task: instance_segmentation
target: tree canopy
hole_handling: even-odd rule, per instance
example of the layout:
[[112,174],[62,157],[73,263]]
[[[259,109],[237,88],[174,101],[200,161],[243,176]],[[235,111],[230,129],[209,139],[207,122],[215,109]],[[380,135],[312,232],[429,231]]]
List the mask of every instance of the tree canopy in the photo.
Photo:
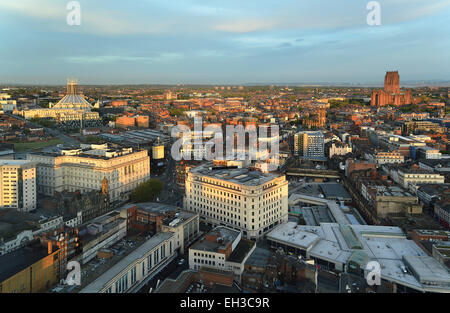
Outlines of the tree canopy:
[[179,116],[183,115],[183,114],[185,110],[178,108],[170,108],[169,110],[169,114],[172,116]]
[[138,203],[143,202],[147,202],[154,201],[159,194],[160,194],[163,189],[163,182],[158,179],[154,178],[140,184],[134,191],[131,195],[131,200]]

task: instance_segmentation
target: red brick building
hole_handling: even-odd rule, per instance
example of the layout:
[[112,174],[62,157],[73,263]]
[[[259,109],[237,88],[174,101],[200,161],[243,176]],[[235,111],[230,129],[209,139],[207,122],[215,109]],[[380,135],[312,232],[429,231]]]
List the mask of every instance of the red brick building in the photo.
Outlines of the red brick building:
[[412,102],[411,90],[400,90],[400,79],[399,75],[397,71],[387,72],[385,76],[384,90],[373,90],[371,98],[371,106],[385,106],[391,104],[397,106],[405,105],[413,103]]
[[126,100],[112,100],[114,101],[110,101],[112,102],[110,103],[112,107],[119,107],[126,106],[128,105],[128,101]]

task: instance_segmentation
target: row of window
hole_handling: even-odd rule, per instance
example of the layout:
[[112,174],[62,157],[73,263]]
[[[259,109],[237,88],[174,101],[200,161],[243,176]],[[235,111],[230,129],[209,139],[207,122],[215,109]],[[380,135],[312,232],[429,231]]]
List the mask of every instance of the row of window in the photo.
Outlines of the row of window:
[[[155,266],[162,260],[166,257],[166,245],[164,244],[158,249],[157,249],[151,254],[147,255],[147,273],[150,273],[151,269]],[[124,274],[119,280],[115,282],[115,293],[121,293],[125,292],[128,288],[128,273]],[[131,286],[136,283],[137,279],[137,265],[131,269],[130,276]],[[145,267],[145,259],[141,264],[142,273],[142,277],[145,277],[146,268]],[[172,243],[173,242],[169,241],[169,254],[171,255],[173,251]],[[106,291],[106,293],[112,293],[112,285]]]

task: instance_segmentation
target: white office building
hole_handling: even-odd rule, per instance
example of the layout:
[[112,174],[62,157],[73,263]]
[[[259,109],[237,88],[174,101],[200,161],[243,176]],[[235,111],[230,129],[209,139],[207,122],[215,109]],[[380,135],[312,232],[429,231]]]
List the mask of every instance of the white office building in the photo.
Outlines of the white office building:
[[220,226],[207,233],[203,238],[192,245],[189,249],[189,265],[191,269],[198,270],[203,267],[212,268],[222,270],[226,270],[234,272],[235,278],[240,283],[244,268],[245,262],[257,246],[254,241],[243,239],[240,231],[237,231],[227,227]]
[[221,166],[216,167],[210,162],[189,170],[185,185],[184,209],[199,213],[202,221],[215,226],[227,226],[242,231],[244,236],[251,239],[257,239],[275,226],[288,220],[288,183],[283,175],[267,174],[257,171],[252,171],[247,168],[241,168]]
[[61,153],[47,153],[43,152],[31,153],[27,155],[27,159],[31,161],[37,162],[37,191],[45,195],[52,196],[55,191],[62,192],[62,190],[87,192],[93,190],[101,190],[105,178],[108,186],[111,201],[120,200],[127,197],[139,184],[147,181],[150,177],[150,164],[147,150],[133,150],[133,148],[114,149],[106,145],[91,145],[78,149],[62,150]]

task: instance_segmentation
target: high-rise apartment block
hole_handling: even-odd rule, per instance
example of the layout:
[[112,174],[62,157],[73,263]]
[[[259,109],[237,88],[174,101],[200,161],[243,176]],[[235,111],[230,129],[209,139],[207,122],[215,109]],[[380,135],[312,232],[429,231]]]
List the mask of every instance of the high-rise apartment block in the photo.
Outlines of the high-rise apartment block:
[[251,171],[247,168],[225,167],[215,167],[210,163],[206,163],[190,170],[186,179],[185,188],[184,209],[200,213],[200,219],[213,226],[227,226],[242,231],[244,236],[250,239],[257,239],[275,226],[288,220],[288,183],[283,175],[267,174],[257,171]]
[[324,157],[324,136],[322,132],[318,131],[302,131],[294,135],[294,150],[295,154],[299,156],[311,158]]
[[36,163],[24,160],[2,160],[0,163],[0,208],[15,208],[20,211],[27,212],[36,209]]

